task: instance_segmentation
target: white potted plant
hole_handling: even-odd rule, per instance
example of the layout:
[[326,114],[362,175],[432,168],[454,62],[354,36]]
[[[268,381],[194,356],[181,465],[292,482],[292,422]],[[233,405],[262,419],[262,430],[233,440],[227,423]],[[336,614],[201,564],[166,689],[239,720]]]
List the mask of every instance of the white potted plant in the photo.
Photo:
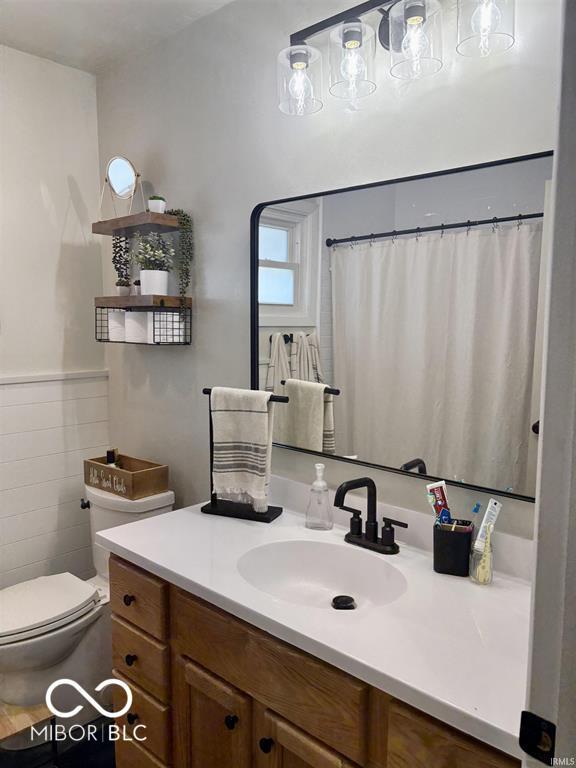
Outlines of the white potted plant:
[[168,274],[171,269],[175,253],[174,248],[165,241],[159,233],[153,232],[145,235],[138,235],[135,256],[136,262],[140,268],[141,295],[167,295],[168,289]]
[[159,195],[151,195],[148,200],[148,208],[150,212],[159,213],[163,214],[166,210],[166,202],[165,198]]
[[120,278],[116,282],[116,291],[117,295],[122,296],[130,296],[130,279]]

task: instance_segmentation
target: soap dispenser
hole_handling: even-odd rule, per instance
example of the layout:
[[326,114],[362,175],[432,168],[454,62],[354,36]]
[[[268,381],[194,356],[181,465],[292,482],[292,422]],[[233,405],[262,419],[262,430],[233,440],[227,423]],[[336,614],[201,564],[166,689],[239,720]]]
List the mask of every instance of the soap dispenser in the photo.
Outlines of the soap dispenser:
[[308,505],[306,513],[306,527],[318,530],[330,530],[333,526],[333,521],[332,508],[329,502],[329,493],[327,484],[324,478],[325,465],[320,463],[315,464],[316,478],[311,487]]

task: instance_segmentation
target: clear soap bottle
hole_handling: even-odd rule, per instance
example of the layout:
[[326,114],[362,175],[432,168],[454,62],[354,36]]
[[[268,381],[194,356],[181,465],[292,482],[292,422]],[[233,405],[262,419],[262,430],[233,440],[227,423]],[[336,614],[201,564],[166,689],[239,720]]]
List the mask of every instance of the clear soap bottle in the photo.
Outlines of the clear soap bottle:
[[330,504],[328,487],[324,477],[325,464],[315,464],[316,478],[311,487],[308,505],[306,513],[306,527],[318,530],[330,530],[333,526],[333,519],[332,508]]

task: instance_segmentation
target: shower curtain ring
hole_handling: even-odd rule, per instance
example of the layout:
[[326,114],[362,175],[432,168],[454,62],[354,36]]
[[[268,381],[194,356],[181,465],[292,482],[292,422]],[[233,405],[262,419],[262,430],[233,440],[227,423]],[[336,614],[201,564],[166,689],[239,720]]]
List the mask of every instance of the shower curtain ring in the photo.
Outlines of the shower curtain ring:
[[375,237],[374,233],[371,233],[369,243],[370,247],[372,247],[375,241]]
[[496,232],[498,228],[497,217],[493,217],[492,224],[492,232],[494,233]]
[[470,220],[467,221],[466,235],[468,236],[470,232],[471,228],[472,225]]
[[523,215],[521,214],[518,215],[517,229],[519,232],[522,223]]
[[392,234],[392,244],[393,246],[395,242],[397,237],[397,233],[395,229]]
[[416,238],[416,242],[418,242],[420,238],[421,234],[420,227],[417,227]]
[[443,239],[445,231],[445,225],[443,222],[441,225],[441,239]]

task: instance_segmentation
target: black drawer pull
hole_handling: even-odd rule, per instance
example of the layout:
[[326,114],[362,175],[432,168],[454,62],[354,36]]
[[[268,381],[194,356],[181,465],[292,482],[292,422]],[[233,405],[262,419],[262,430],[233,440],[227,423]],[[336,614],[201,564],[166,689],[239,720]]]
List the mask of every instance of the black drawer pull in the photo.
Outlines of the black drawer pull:
[[126,606],[130,606],[136,599],[134,595],[125,594],[123,597],[123,601]]
[[265,754],[269,754],[274,746],[274,740],[271,738],[261,738],[259,742],[259,747],[261,751]]
[[90,502],[81,497],[80,506],[82,510],[89,509],[91,505]]
[[238,716],[234,715],[227,715],[224,719],[224,723],[227,729],[230,730],[234,730],[235,727],[239,720]]
[[133,654],[127,654],[125,657],[125,662],[128,666],[132,666],[137,660],[137,656]]
[[127,718],[127,720],[128,724],[132,725],[139,719],[139,715],[135,713],[128,713]]

